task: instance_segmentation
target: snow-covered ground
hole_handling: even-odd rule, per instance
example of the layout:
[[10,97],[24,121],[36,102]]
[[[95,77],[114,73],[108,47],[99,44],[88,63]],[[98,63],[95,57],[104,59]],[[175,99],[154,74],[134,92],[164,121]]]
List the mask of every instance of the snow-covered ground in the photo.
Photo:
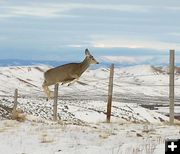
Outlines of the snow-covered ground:
[[[154,105],[168,105],[169,85],[169,79],[168,70],[165,68],[159,68],[153,67],[149,65],[139,65],[137,66],[121,68],[115,68],[114,78],[113,99],[115,101],[125,103],[135,103],[147,105],[153,104]],[[14,90],[17,88],[21,97],[37,98],[41,98],[45,97],[44,93],[42,90],[43,76],[43,72],[49,69],[51,67],[44,65],[38,65],[40,66],[35,66],[4,67],[0,67],[0,96],[5,96],[5,97],[14,95]],[[107,95],[109,76],[109,68],[100,68],[95,70],[88,70],[83,74],[78,82],[71,86],[63,85],[59,87],[59,96],[63,99],[69,100],[78,99],[85,99],[102,100],[107,101]],[[180,106],[180,74],[176,73],[175,78],[175,104]],[[52,85],[51,89],[52,91],[54,87]]]
[[0,153],[3,154],[93,154],[91,153],[97,154],[101,153],[108,154],[127,154],[165,154],[165,139],[170,138],[180,138],[179,130],[180,126],[169,126],[164,124],[144,123],[128,123],[117,119],[113,119],[113,122],[109,124],[104,122],[90,123],[87,125],[75,125],[62,123],[58,123],[52,122],[30,117],[31,120],[27,120],[24,122],[20,123],[16,121],[9,120],[5,120],[0,122]]
[[[49,66],[40,65],[38,66],[1,67],[0,70],[0,135],[0,154],[54,154],[58,153],[69,154],[77,154],[105,153],[109,154],[132,153],[137,154],[164,153],[164,140],[168,138],[180,138],[180,124],[175,120],[176,126],[168,126],[168,117],[162,114],[168,114],[168,85],[169,77],[166,68],[159,69],[146,65],[137,66],[122,68],[115,68],[113,97],[112,108],[112,123],[106,123],[106,117],[107,95],[109,76],[109,69],[105,68],[101,68],[94,70],[87,70],[82,76],[78,82],[71,86],[63,85],[59,87],[58,114],[58,122],[52,122],[53,100],[46,101],[46,98],[42,90],[41,86],[43,82],[43,72],[50,68]],[[13,97],[16,87],[19,93],[18,103],[18,108],[22,110],[26,116],[25,122],[19,122],[10,120],[10,110],[13,105]],[[176,103],[175,110],[176,114],[180,114],[179,107],[178,96],[180,93],[180,75],[176,74],[175,78],[176,90]],[[157,110],[150,110],[140,105],[158,105]]]

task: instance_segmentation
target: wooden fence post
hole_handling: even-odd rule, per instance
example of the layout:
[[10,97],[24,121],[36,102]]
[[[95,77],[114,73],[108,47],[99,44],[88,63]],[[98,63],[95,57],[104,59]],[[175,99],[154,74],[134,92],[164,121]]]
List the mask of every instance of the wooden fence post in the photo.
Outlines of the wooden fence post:
[[112,99],[113,87],[113,82],[114,68],[114,64],[111,64],[110,72],[109,81],[108,92],[108,96],[107,111],[107,122],[110,122],[111,114]]
[[18,89],[15,89],[14,96],[14,104],[12,112],[13,110],[13,112],[16,111],[17,105],[18,104],[17,100],[18,96]]
[[173,125],[174,123],[174,50],[170,50],[170,54],[169,61],[170,62],[169,69],[169,121],[170,125]]
[[55,84],[54,91],[54,98],[53,111],[53,120],[56,121],[57,119],[57,108],[58,94],[58,88],[59,84],[57,84],[59,83]]

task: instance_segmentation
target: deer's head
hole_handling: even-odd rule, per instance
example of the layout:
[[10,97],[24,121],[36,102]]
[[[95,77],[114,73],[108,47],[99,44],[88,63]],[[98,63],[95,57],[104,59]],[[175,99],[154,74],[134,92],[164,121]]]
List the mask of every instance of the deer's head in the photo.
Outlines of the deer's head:
[[87,60],[88,58],[89,64],[99,64],[99,62],[97,62],[95,58],[91,55],[88,49],[87,50],[86,48],[85,53]]

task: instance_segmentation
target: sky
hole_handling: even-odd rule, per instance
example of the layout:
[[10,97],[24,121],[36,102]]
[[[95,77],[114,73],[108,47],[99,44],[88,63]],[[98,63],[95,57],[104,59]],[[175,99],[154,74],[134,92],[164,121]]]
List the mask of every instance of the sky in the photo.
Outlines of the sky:
[[21,59],[44,60],[69,61],[81,61],[84,57],[84,51],[87,47],[98,61],[130,63],[140,63],[156,61],[167,61],[167,56],[169,52],[169,49],[175,49],[177,55],[180,54],[180,0],[93,0],[41,0],[0,0],[0,59]]

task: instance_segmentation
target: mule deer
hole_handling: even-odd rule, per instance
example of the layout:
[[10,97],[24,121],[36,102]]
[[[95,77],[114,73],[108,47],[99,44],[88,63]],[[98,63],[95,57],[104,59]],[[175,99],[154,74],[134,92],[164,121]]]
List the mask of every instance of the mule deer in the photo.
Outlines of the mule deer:
[[85,58],[81,63],[71,63],[63,65],[47,70],[44,74],[44,82],[42,86],[44,90],[44,91],[48,97],[49,98],[53,97],[53,93],[49,90],[48,86],[55,85],[56,83],[60,83],[64,84],[65,83],[69,83],[68,86],[73,83],[76,82],[83,73],[88,68],[90,64],[99,64],[90,53],[88,49],[86,49],[85,52],[86,57]]

